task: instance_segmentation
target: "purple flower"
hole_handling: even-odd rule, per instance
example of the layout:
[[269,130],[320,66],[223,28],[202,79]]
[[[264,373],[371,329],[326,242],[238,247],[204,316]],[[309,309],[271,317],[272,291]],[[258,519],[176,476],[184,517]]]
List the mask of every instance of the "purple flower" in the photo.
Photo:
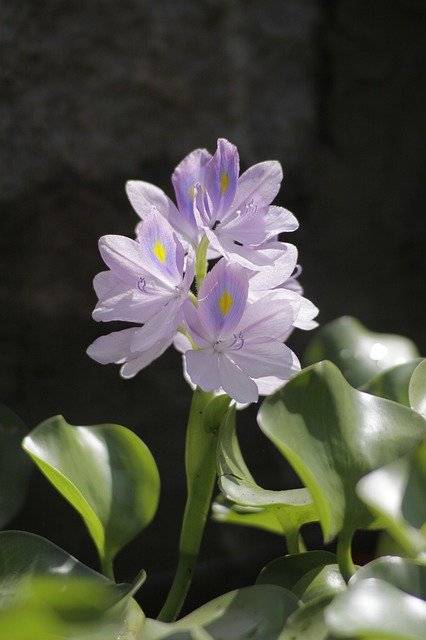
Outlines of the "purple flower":
[[271,238],[284,231],[294,231],[299,225],[291,212],[279,207],[269,205],[278,193],[282,179],[282,171],[280,163],[276,161],[267,161],[254,165],[239,177],[239,157],[237,148],[225,139],[219,139],[216,152],[206,165],[204,173],[204,182],[196,185],[195,208],[195,216],[206,234],[212,248],[230,260],[235,261],[250,269],[256,269],[273,263],[264,246]]
[[[122,236],[104,236],[99,243],[100,252],[110,271],[100,273],[95,279],[94,284],[99,300],[93,313],[95,319],[101,321],[118,320],[143,324],[144,326],[126,330],[126,340],[122,343],[124,332],[100,338],[89,347],[89,355],[99,361],[111,356],[111,362],[127,361],[148,351],[144,357],[150,359],[150,354],[164,351],[163,346],[171,344],[174,334],[183,321],[182,306],[188,296],[194,276],[194,267],[192,258],[184,255],[184,250],[169,224],[160,216],[150,213],[142,224],[136,241]],[[113,355],[103,356],[104,350],[111,347],[114,351]]]
[[221,259],[205,278],[200,289],[197,308],[188,300],[183,307],[187,327],[196,347],[185,354],[187,372],[193,383],[208,391],[221,388],[239,403],[257,401],[259,393],[268,393],[301,368],[295,355],[282,341],[294,322],[298,309],[298,301],[284,301],[272,294],[254,303],[248,303],[248,278],[246,270],[240,265]]

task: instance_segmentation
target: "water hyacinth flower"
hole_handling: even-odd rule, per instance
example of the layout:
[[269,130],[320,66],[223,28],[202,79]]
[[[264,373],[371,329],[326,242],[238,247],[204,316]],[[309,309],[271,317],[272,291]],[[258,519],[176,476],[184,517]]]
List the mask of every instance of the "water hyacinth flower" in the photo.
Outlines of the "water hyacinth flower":
[[267,161],[256,164],[239,176],[239,156],[237,148],[225,139],[219,139],[216,152],[212,157],[205,149],[197,149],[186,157],[176,168],[172,177],[178,208],[162,190],[146,182],[132,180],[126,183],[126,191],[132,206],[142,219],[153,211],[164,217],[171,225],[182,240],[196,248],[205,233],[211,248],[218,253],[251,269],[274,264],[263,245],[279,233],[295,231],[299,225],[293,214],[281,207],[270,205],[280,189],[283,174],[280,163],[276,161]]
[[205,278],[200,288],[197,309],[189,300],[184,307],[185,320],[195,348],[185,351],[186,369],[190,380],[205,391],[222,389],[239,403],[256,402],[260,393],[280,385],[301,368],[296,356],[281,340],[290,330],[297,315],[298,303],[293,300],[284,302],[273,293],[254,303],[248,302],[249,281],[246,270],[240,265],[221,259]]
[[[174,334],[183,321],[182,306],[188,296],[194,276],[194,265],[191,256],[185,257],[184,250],[169,224],[162,217],[151,214],[144,221],[136,241],[122,236],[104,236],[99,243],[100,252],[110,271],[99,274],[95,279],[95,288],[100,298],[93,314],[95,319],[101,321],[119,320],[140,323],[144,326],[113,333],[98,339],[89,347],[88,354],[94,359],[101,362],[125,362],[139,358],[140,368],[162,353],[172,342]],[[123,371],[130,371],[129,366]]]

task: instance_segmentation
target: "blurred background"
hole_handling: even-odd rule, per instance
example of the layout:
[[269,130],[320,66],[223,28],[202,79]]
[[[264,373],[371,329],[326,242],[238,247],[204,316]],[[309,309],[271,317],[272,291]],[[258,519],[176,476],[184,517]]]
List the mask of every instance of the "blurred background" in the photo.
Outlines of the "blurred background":
[[[181,376],[181,356],[171,351],[131,381],[120,380],[117,367],[97,365],[85,355],[85,348],[99,335],[120,328],[118,324],[99,325],[90,318],[95,298],[90,282],[103,265],[97,250],[97,239],[108,232],[131,236],[137,219],[124,194],[124,182],[131,178],[154,182],[172,196],[170,173],[183,156],[198,146],[214,150],[217,137],[226,137],[239,146],[242,168],[266,159],[279,159],[283,163],[285,179],[277,203],[296,213],[301,229],[285,239],[298,245],[305,294],[319,306],[321,324],[344,314],[355,315],[372,330],[409,335],[425,353],[424,278],[426,171],[426,4],[421,0],[75,0],[1,1],[0,31],[0,265],[0,399],[20,415],[31,429],[48,416],[60,413],[72,424],[120,423],[140,434],[157,459],[162,481],[162,497],[156,521],[116,559],[118,579],[130,580],[142,565],[150,576],[138,597],[148,615],[157,613],[173,576],[181,514],[185,498],[183,463],[184,434],[191,393]],[[271,535],[210,523],[187,610],[220,593],[253,581],[263,565],[285,550],[281,540]],[[95,568],[95,554],[80,519],[35,470],[26,505],[10,527],[42,534]],[[258,431],[255,406],[239,415],[239,429],[246,457],[259,483],[272,489],[297,484],[282,459]],[[310,336],[299,331],[291,340],[291,347],[301,356]]]

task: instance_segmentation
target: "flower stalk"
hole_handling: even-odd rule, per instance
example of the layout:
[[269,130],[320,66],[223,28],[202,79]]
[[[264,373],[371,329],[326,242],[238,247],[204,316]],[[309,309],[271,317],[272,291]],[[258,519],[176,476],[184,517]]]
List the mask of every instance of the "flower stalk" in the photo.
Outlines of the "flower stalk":
[[229,405],[229,398],[224,395],[216,398],[214,393],[207,393],[197,388],[194,392],[189,415],[186,439],[185,461],[187,484],[187,498],[181,531],[179,549],[179,560],[174,580],[165,603],[157,619],[164,622],[173,622],[177,617],[182,607],[190,586],[202,539],[216,477],[216,457],[217,439],[221,420]]

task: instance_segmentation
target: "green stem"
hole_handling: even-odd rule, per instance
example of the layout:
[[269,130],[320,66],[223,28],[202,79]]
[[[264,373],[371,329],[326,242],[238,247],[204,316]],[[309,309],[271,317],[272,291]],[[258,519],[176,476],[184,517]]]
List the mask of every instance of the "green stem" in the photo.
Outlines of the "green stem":
[[294,529],[286,532],[287,554],[297,554],[301,553],[300,545],[299,540],[299,533],[298,529]]
[[115,581],[113,566],[113,560],[111,556],[107,555],[103,556],[105,557],[101,557],[101,569],[104,576],[113,581]]
[[194,393],[190,411],[187,430],[185,459],[187,483],[187,498],[181,530],[178,565],[174,580],[165,603],[158,617],[159,621],[168,622],[175,620],[180,611],[191,583],[192,576],[198,555],[206,521],[209,511],[212,493],[216,477],[216,447],[221,415],[217,414],[211,421],[206,418],[206,408],[213,398],[214,394],[204,392],[197,388]]
[[356,568],[352,560],[351,545],[353,535],[353,531],[348,534],[343,532],[339,535],[337,547],[337,558],[341,574],[347,583],[349,580],[356,571]]
[[195,271],[196,283],[197,291],[199,291],[203,280],[206,275],[207,271],[207,251],[209,243],[208,239],[206,235],[204,235],[201,240],[197,249],[196,254],[196,260]]

